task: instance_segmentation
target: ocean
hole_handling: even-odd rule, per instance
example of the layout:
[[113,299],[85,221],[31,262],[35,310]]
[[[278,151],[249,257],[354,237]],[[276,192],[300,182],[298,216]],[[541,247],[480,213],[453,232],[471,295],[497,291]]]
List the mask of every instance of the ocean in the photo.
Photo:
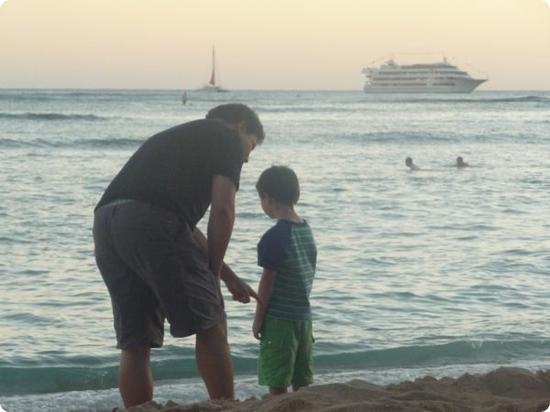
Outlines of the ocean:
[[[242,102],[256,109],[265,126],[266,138],[243,167],[235,227],[226,260],[242,278],[256,286],[262,270],[256,265],[256,243],[273,222],[263,214],[254,185],[261,171],[273,164],[290,165],[300,177],[302,193],[297,211],[310,222],[318,244],[318,269],[311,297],[314,319],[316,383],[342,382],[360,378],[383,385],[429,374],[438,377],[483,372],[505,365],[531,369],[550,368],[550,329],[548,324],[550,261],[550,91],[476,92],[470,95],[367,96],[360,91],[239,91],[222,94],[188,93],[188,105],[181,105],[181,91],[105,90],[0,90],[0,405],[8,411],[109,411],[121,402],[116,388],[118,355],[115,345],[109,296],[94,263],[91,229],[94,205],[118,170],[147,137],[180,123],[203,117],[210,108],[224,102]],[[157,400],[187,403],[207,399],[194,362],[194,340],[166,338],[165,347],[152,351]],[[254,306],[235,303],[226,295],[230,340],[234,362],[237,397],[242,399],[266,393],[255,381],[258,345],[251,333]],[[403,162],[409,155],[422,170],[410,172]],[[459,155],[471,166],[458,170],[453,163]]]

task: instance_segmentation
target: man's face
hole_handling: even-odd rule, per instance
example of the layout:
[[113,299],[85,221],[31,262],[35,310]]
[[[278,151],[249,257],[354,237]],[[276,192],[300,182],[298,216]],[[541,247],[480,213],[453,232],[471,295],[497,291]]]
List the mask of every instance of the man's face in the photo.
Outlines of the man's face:
[[244,161],[247,162],[250,154],[257,144],[257,136],[254,134],[246,134],[244,138],[245,143],[244,148],[244,155],[245,153]]
[[251,151],[256,147],[258,140],[256,134],[247,132],[246,123],[242,122],[237,125],[237,131],[240,137],[243,144],[244,156],[244,162],[248,162],[248,159]]

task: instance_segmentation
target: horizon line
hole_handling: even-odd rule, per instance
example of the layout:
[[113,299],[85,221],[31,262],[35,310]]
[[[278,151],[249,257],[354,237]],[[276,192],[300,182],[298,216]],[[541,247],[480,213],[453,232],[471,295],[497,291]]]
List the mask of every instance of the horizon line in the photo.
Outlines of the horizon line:
[[[86,87],[0,87],[0,91],[16,91],[20,90],[24,91],[37,90],[66,91],[84,90],[85,91],[96,91],[100,90],[111,91],[164,91],[200,93],[205,94],[205,93],[195,89],[167,88],[128,88],[106,87],[98,87],[94,88]],[[271,88],[259,89],[229,89],[228,92],[264,92],[268,91],[273,92],[360,92],[364,93],[363,88],[355,89],[348,88],[342,89],[269,89]],[[470,93],[421,93],[424,94],[450,94],[454,95],[469,94],[473,94],[481,92],[516,92],[520,91],[529,92],[550,92],[550,89],[523,89],[519,88],[501,89],[483,88]],[[399,93],[402,94],[411,94],[409,93]],[[388,93],[392,95],[397,93]],[[216,95],[216,93],[211,94]]]

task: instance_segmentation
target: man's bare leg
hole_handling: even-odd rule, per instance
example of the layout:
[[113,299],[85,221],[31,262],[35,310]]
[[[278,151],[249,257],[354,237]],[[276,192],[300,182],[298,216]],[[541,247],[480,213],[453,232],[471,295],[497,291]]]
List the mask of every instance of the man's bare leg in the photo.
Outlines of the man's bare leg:
[[119,376],[119,389],[126,409],[152,400],[153,396],[153,380],[149,362],[150,360],[150,348],[147,346],[134,346],[127,349],[122,350],[121,354]]
[[225,321],[207,330],[201,331],[196,334],[196,358],[198,369],[204,381],[211,399],[233,399],[234,395],[233,374],[231,357],[225,329]]

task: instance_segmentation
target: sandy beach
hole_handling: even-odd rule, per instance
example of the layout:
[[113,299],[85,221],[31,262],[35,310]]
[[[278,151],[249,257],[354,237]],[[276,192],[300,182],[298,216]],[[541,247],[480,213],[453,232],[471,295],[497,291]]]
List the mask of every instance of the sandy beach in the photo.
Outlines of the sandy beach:
[[155,411],[170,412],[232,411],[246,412],[251,411],[271,412],[322,411],[341,412],[364,411],[502,411],[542,412],[548,409],[550,402],[550,371],[540,371],[535,373],[519,368],[500,368],[494,371],[481,375],[466,374],[456,379],[448,378],[437,379],[428,376],[418,379],[413,382],[408,381],[393,385],[381,386],[358,380],[343,383],[313,386],[299,392],[266,399],[252,399],[234,402],[206,402],[187,405],[178,405],[172,402],[162,406],[153,402],[128,409],[127,412],[151,412]]

